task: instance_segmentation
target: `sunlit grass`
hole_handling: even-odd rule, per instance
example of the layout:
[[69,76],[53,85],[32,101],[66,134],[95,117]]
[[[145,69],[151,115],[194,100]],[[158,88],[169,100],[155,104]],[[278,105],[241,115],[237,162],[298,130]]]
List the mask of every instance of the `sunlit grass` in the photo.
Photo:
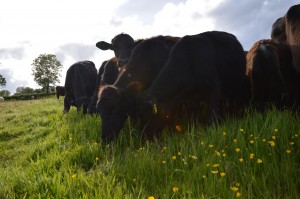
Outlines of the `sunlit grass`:
[[191,125],[181,124],[176,126],[177,132],[172,134],[165,131],[163,137],[151,141],[140,139],[129,120],[117,140],[110,144],[106,144],[101,141],[101,119],[96,116],[84,116],[73,109],[67,115],[62,115],[63,102],[53,98],[39,100],[23,101],[1,102],[0,107],[4,114],[0,114],[0,198],[213,198],[299,198],[300,153],[299,147],[300,121],[298,117],[289,111],[270,110],[264,115],[250,111],[243,119],[228,119],[217,126],[205,127],[201,125]]

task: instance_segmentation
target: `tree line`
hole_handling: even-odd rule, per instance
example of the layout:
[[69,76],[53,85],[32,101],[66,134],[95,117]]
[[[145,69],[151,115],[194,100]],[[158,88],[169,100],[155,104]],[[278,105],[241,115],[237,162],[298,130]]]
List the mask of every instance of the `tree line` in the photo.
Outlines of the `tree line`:
[[[56,55],[50,54],[40,54],[38,57],[33,60],[32,67],[32,75],[34,76],[34,80],[40,87],[41,85],[41,89],[35,89],[28,87],[18,87],[16,90],[15,95],[33,94],[34,92],[35,94],[44,93],[49,94],[55,92],[55,88],[54,85],[59,82],[60,72],[63,66],[62,65],[58,59],[57,61]],[[0,75],[0,85],[1,87],[5,87],[7,83],[6,79],[5,78],[1,73]],[[1,90],[0,92],[0,96],[9,96],[11,93],[7,90]]]

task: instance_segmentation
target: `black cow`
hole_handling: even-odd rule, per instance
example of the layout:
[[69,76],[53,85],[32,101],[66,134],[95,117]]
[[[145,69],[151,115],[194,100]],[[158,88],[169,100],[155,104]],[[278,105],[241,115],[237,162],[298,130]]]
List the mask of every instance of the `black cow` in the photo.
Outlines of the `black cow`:
[[121,70],[121,67],[125,64],[126,64],[129,59],[132,49],[142,41],[142,39],[134,41],[132,37],[131,36],[127,34],[122,33],[117,35],[112,39],[111,43],[108,43],[104,41],[97,42],[96,45],[99,49],[104,50],[113,50],[115,55],[115,57],[114,57],[109,60],[103,62],[98,71],[97,79],[96,84],[96,88],[94,92],[94,96],[90,105],[88,109],[90,110],[88,110],[92,115],[96,110],[96,104],[98,96],[98,89],[101,85],[112,84],[116,81],[118,75]]
[[65,87],[63,86],[56,86],[55,91],[56,89],[56,94],[58,100],[60,96],[65,96]]
[[112,39],[111,43],[108,43],[104,41],[100,41],[96,43],[96,45],[99,49],[104,50],[113,50],[115,55],[118,67],[120,67],[127,63],[131,53],[131,51],[135,46],[135,42],[131,36],[127,34],[122,33],[117,35]]
[[129,114],[134,120],[135,116],[135,97],[140,90],[147,89],[150,85],[163,66],[168,57],[170,50],[179,38],[167,36],[157,36],[143,41],[133,49],[132,54],[128,62],[122,70],[115,83],[111,85],[102,86],[99,91],[97,107],[97,111],[100,115],[102,119],[102,138],[105,140],[112,140],[118,135],[126,120]]
[[198,35],[186,36],[179,40],[172,50],[168,59],[164,67],[150,87],[139,95],[139,114],[144,124],[148,124],[144,127],[144,134],[150,137],[159,135],[164,125],[164,121],[174,112],[173,110],[180,106],[187,100],[191,100],[192,94],[196,94],[197,100],[202,96],[202,100],[208,104],[208,118],[209,122],[219,121],[223,102],[228,102],[233,114],[236,109],[236,105],[240,105],[248,99],[243,99],[243,86],[246,81],[246,64],[245,53],[240,43],[235,36],[229,33],[216,31],[199,33]]
[[77,108],[79,111],[82,107],[83,109],[83,113],[86,113],[95,89],[95,84],[97,76],[97,70],[94,63],[90,61],[79,61],[70,66],[70,67],[67,71],[65,82],[65,90],[64,109],[64,113],[68,112],[70,108],[70,106],[74,104]]

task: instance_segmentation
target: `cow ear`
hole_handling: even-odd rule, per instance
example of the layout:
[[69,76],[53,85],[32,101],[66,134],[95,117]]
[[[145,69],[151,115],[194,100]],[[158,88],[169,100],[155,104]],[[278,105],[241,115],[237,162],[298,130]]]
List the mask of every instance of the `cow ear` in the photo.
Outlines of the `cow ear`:
[[100,41],[96,43],[96,47],[97,47],[102,50],[112,50],[112,44],[108,43],[104,41]]

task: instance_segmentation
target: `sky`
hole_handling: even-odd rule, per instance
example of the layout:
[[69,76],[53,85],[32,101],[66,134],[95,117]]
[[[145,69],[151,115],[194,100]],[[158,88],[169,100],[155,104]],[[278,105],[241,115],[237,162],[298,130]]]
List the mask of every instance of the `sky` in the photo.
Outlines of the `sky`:
[[270,38],[271,28],[276,19],[284,15],[292,5],[299,4],[299,0],[111,0],[107,1],[95,0],[5,0],[0,2],[0,72],[5,78],[7,83],[5,87],[0,86],[0,90],[9,90],[11,94],[15,93],[17,87],[23,87],[40,88],[34,80],[32,73],[32,61],[41,54],[54,54],[64,67],[60,73],[60,82],[56,85],[64,85],[65,78],[67,69],[75,62],[83,60],[93,61],[98,69],[102,62],[114,56],[112,51],[102,51],[94,45],[99,41],[105,41],[110,42],[113,37],[122,32],[130,35],[135,39],[147,38],[159,35],[166,35],[179,36],[192,35],[207,31],[216,30],[230,32],[236,36],[245,50],[249,50],[253,43],[261,39]]

